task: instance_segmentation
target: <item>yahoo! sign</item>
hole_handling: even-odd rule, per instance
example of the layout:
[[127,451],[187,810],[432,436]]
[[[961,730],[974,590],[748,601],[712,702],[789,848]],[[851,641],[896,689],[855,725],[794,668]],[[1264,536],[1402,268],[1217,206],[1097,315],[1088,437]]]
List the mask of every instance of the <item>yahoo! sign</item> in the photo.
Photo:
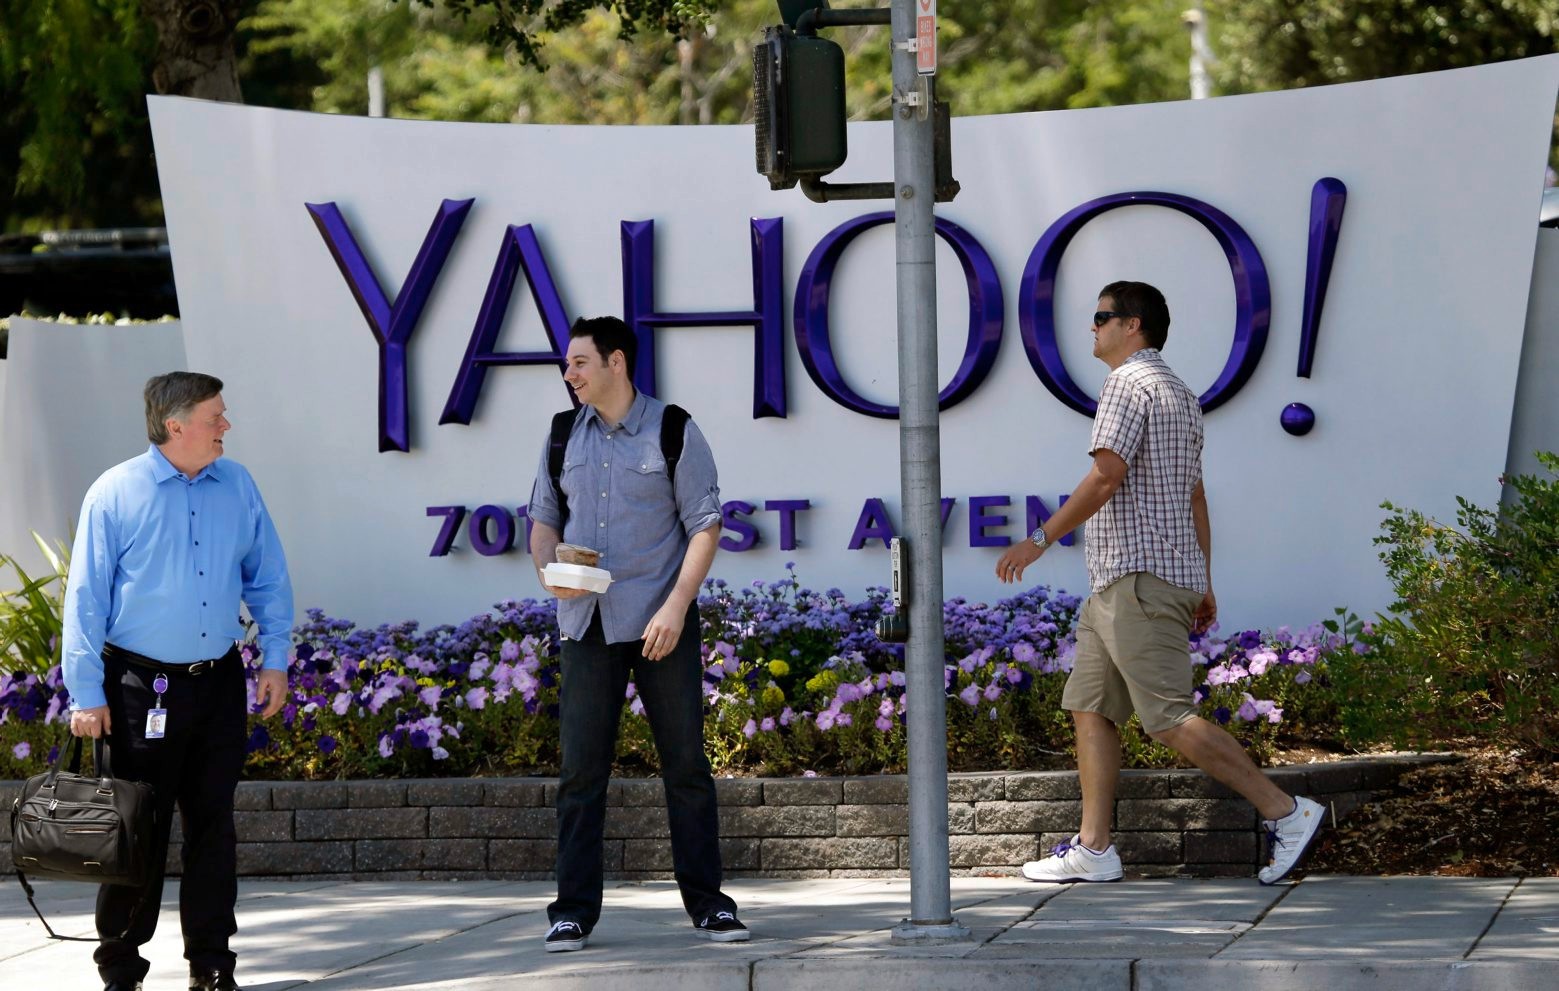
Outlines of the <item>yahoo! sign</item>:
[[[1073,381],[1059,349],[1054,309],[1057,271],[1067,247],[1085,224],[1106,212],[1126,206],[1159,206],[1190,216],[1214,236],[1229,264],[1235,289],[1236,313],[1232,348],[1215,383],[1199,399],[1208,412],[1230,400],[1249,381],[1265,349],[1271,317],[1271,288],[1260,250],[1243,228],[1222,210],[1192,197],[1162,192],[1126,192],[1090,200],[1057,219],[1035,243],[1022,274],[1018,310],[1025,353],[1039,381],[1066,406],[1092,417],[1097,403]],[[621,243],[624,317],[641,344],[634,382],[646,394],[656,395],[655,331],[661,327],[752,326],[755,332],[752,418],[787,417],[787,384],[783,348],[783,219],[750,220],[753,310],[664,313],[656,308],[654,221],[621,222]],[[392,305],[343,214],[335,202],[306,205],[378,344],[379,451],[410,451],[408,345],[475,199],[443,201]],[[563,365],[571,320],[533,226],[507,226],[464,356],[439,422],[471,424],[489,369],[506,365]],[[812,250],[802,268],[793,297],[794,338],[804,368],[818,389],[843,408],[871,417],[896,419],[898,407],[868,400],[851,387],[836,359],[829,328],[829,302],[835,271],[844,251],[862,232],[894,221],[891,211],[856,216],[828,232]],[[1004,331],[1004,295],[1000,276],[990,254],[970,232],[949,220],[937,219],[936,232],[950,246],[961,267],[969,297],[969,321],[962,361],[940,395],[941,410],[952,408],[977,391],[994,366]],[[1342,181],[1328,177],[1315,182],[1312,192],[1298,374],[1308,378],[1348,193]],[[522,270],[553,348],[547,351],[499,352],[495,348],[516,282]],[[1308,433],[1315,421],[1310,407],[1296,402],[1283,409],[1281,424],[1293,435]]]
[[[233,451],[259,479],[286,544],[299,600],[363,622],[463,620],[486,603],[541,594],[517,553],[547,420],[568,394],[557,371],[574,316],[618,312],[640,337],[639,387],[692,410],[719,462],[725,545],[712,573],[738,586],[782,575],[791,560],[804,581],[857,594],[887,577],[882,543],[900,513],[889,217],[850,203],[811,204],[796,191],[772,192],[751,170],[751,127],[557,127],[353,118],[152,97],[149,105],[190,366],[221,374],[239,421]],[[1362,614],[1389,606],[1392,591],[1374,554],[1384,499],[1451,519],[1457,495],[1492,503],[1509,448],[1536,236],[1533,215],[1551,137],[1559,55],[1412,77],[1202,101],[953,119],[963,191],[937,228],[943,574],[948,595],[993,602],[1012,592],[993,577],[994,558],[1082,476],[1102,365],[1087,358],[1091,290],[1117,278],[1144,279],[1165,291],[1175,318],[1166,356],[1211,412],[1203,464],[1215,535],[1214,583],[1231,624],[1308,623],[1343,604]],[[877,173],[892,159],[890,122],[851,124],[851,161]],[[1073,593],[1087,586],[1079,547],[1043,556],[1028,579]],[[1149,154],[1119,155],[1122,136]]]

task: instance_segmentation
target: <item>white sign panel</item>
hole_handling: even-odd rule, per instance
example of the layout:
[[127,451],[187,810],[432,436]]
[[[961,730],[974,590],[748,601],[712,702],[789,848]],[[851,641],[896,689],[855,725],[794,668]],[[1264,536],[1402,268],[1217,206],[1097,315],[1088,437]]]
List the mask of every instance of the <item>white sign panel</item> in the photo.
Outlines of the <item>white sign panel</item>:
[[[223,376],[235,425],[229,450],[260,480],[292,560],[300,603],[363,622],[459,620],[500,599],[540,594],[529,564],[503,543],[528,498],[551,415],[571,403],[555,364],[531,364],[578,315],[624,314],[641,333],[658,397],[686,406],[708,436],[720,467],[728,528],[713,573],[737,583],[780,578],[792,561],[803,584],[860,592],[889,580],[884,536],[899,524],[893,233],[871,202],[812,204],[797,191],[774,194],[752,168],[752,128],[504,126],[348,118],[155,97],[151,113],[191,368]],[[1149,281],[1165,291],[1173,317],[1165,358],[1208,401],[1206,474],[1214,531],[1214,577],[1226,626],[1313,622],[1342,604],[1368,614],[1391,601],[1373,545],[1385,498],[1450,517],[1456,494],[1491,503],[1505,461],[1559,56],[1451,72],[1212,101],[953,120],[959,199],[939,207],[938,292],[947,594],[987,600],[1011,593],[992,574],[1000,550],[1069,493],[1088,468],[1089,406],[1107,369],[1091,356],[1090,318],[1100,286],[1121,277]],[[843,182],[886,179],[892,166],[890,125],[853,124]],[[1048,553],[1027,577],[1074,592],[1087,590],[1080,543]]]
[[937,21],[936,0],[916,0],[916,34],[917,72],[922,75],[935,75],[937,68]]

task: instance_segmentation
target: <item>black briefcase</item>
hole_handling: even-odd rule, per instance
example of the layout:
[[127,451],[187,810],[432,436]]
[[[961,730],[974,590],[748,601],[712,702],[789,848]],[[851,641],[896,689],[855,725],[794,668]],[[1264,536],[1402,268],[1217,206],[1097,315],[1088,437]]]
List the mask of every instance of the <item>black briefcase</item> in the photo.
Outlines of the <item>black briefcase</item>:
[[[82,740],[78,737],[61,750],[49,771],[27,779],[11,810],[12,862],[33,909],[38,912],[27,877],[140,887],[145,883],[150,865],[155,811],[151,784],[112,778],[104,746],[94,749],[101,777],[81,776]],[[71,753],[68,767],[62,770],[67,750]]]

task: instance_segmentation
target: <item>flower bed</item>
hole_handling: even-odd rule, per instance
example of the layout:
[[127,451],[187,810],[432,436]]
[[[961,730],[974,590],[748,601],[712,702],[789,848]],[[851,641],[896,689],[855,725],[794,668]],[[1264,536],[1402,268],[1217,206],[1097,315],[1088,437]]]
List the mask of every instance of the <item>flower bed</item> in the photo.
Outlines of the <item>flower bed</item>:
[[[558,765],[556,627],[553,600],[506,602],[457,626],[420,627],[414,621],[363,629],[313,609],[296,629],[290,700],[277,721],[252,723],[248,777],[278,779],[554,774]],[[708,751],[717,772],[771,775],[864,774],[901,772],[906,765],[905,698],[902,647],[880,643],[871,630],[890,605],[880,587],[855,602],[836,589],[819,592],[802,587],[792,572],[780,581],[738,589],[711,579],[701,600]],[[1039,587],[990,605],[952,599],[945,604],[948,753],[952,771],[1038,768],[1070,746],[1070,724],[1058,701],[1071,661],[1079,597]],[[1366,652],[1354,629],[1329,620],[1306,628],[1191,637],[1197,697],[1206,717],[1227,726],[1261,758],[1281,746],[1331,735],[1337,712],[1325,675],[1326,657],[1337,651]],[[21,671],[0,676],[0,777],[20,778],[41,770],[63,738],[67,698],[56,666],[41,678]],[[619,769],[627,773],[653,772],[656,764],[649,728],[631,683],[619,743]],[[1168,766],[1173,756],[1141,733],[1134,720],[1124,733],[1129,766]],[[257,670],[257,653],[246,645],[244,659]]]

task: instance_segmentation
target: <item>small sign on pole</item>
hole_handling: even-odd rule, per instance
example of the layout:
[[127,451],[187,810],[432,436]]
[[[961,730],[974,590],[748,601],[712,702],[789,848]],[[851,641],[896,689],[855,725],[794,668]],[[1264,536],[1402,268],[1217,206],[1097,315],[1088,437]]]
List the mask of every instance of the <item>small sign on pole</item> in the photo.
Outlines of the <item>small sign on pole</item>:
[[935,75],[937,68],[936,0],[916,0],[917,7],[916,26],[916,36],[917,72],[921,75]]

